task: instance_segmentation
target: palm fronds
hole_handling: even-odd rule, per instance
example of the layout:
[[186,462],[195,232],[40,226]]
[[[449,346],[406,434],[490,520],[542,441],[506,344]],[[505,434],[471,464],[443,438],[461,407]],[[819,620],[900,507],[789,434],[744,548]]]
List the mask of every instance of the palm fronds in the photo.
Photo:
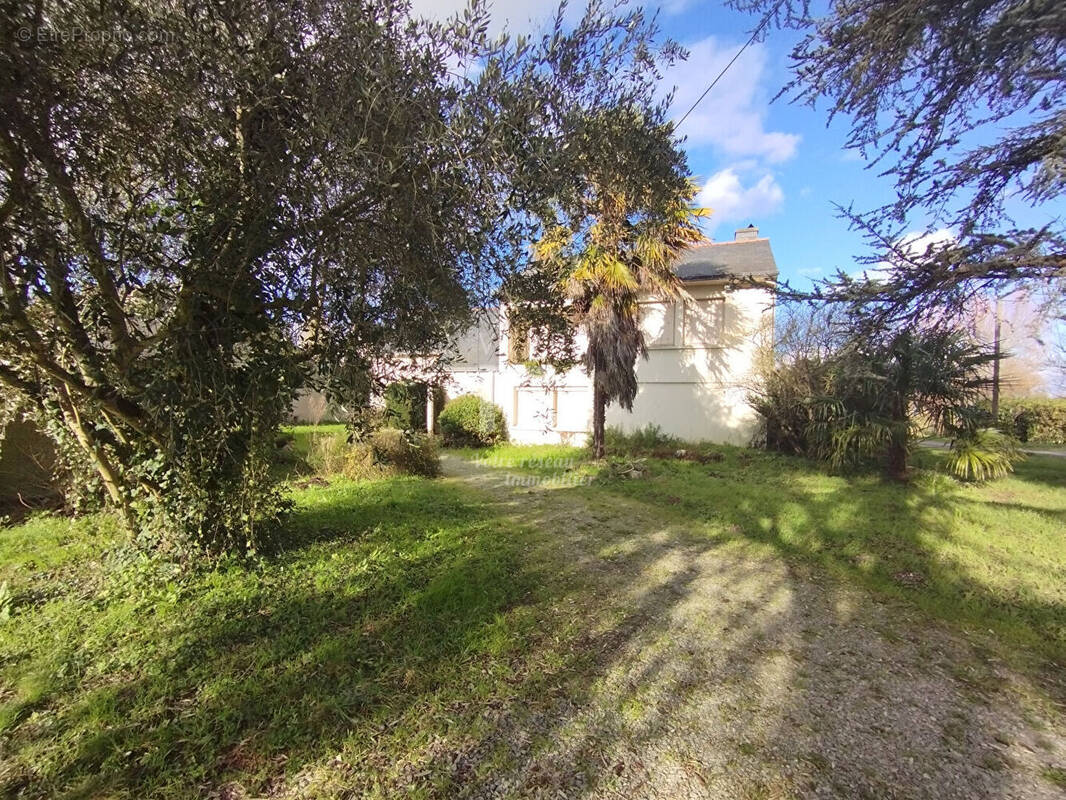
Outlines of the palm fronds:
[[951,450],[948,460],[949,468],[960,478],[965,480],[982,481],[999,478],[1013,471],[1013,465],[1025,459],[1014,438],[994,428],[985,428],[965,433],[951,441]]

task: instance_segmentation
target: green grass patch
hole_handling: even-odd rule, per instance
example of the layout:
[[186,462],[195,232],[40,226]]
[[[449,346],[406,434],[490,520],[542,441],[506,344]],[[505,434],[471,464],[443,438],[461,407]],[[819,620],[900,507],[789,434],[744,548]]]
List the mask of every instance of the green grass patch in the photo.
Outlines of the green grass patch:
[[[1009,478],[983,484],[963,484],[944,473],[944,452],[922,451],[915,454],[916,476],[908,485],[884,480],[879,474],[836,475],[807,460],[742,448],[704,444],[686,446],[684,458],[653,456],[663,448],[611,455],[605,465],[589,461],[585,449],[507,446],[490,452],[510,469],[523,469],[524,458],[556,454],[574,459],[573,469],[598,475],[591,485],[569,488],[601,503],[611,495],[639,500],[665,521],[679,522],[712,538],[742,543],[791,559],[815,563],[841,578],[915,605],[944,620],[994,635],[1007,644],[1004,653],[1066,664],[1066,498],[1066,459],[1030,455]],[[617,467],[638,463],[638,480]],[[529,472],[540,471],[534,459]]]
[[[297,493],[288,549],[272,560],[190,574],[123,555],[122,539],[106,516],[77,521],[46,519],[4,531],[0,541],[0,575],[14,586],[13,616],[0,625],[0,728],[5,754],[0,786],[7,797],[189,797],[236,780],[254,797],[308,764],[346,754],[354,757],[371,738],[405,756],[454,723],[457,704],[512,690],[504,679],[537,628],[537,614],[525,608],[539,580],[521,558],[527,535],[513,528],[503,537],[484,505],[454,487],[423,479],[397,478],[368,484],[338,480]],[[392,794],[386,787],[367,785],[365,794]],[[464,723],[476,730],[477,714]]]
[[306,457],[310,450],[311,441],[317,436],[346,436],[346,426],[342,424],[332,424],[308,425],[294,425],[282,427],[282,433],[291,436],[293,440],[293,449],[299,455]]
[[490,447],[454,449],[447,451],[455,456],[469,459],[493,468],[523,470],[532,474],[547,475],[561,470],[583,468],[587,459],[587,450],[583,448],[558,445],[520,445],[505,443]]
[[1065,790],[1066,790],[1066,768],[1049,767],[1042,770],[1042,776],[1051,783]]
[[[462,453],[496,469],[550,479],[567,472],[595,478],[591,485],[548,485],[560,503],[522,505],[525,491],[495,501],[456,482],[415,478],[300,482],[284,548],[270,559],[197,571],[136,556],[110,517],[38,517],[0,532],[0,577],[11,591],[10,618],[0,621],[0,795],[30,798],[265,796],[304,785],[311,797],[451,796],[476,776],[522,768],[514,743],[527,715],[544,718],[581,705],[605,676],[602,661],[623,652],[629,632],[657,613],[657,595],[625,608],[609,590],[649,576],[663,556],[667,529],[684,547],[712,541],[725,557],[757,553],[751,564],[804,564],[802,574],[834,577],[983,634],[1005,659],[1066,662],[1066,461],[1031,457],[1007,480],[967,486],[934,471],[943,454],[919,453],[924,469],[909,486],[887,483],[875,475],[834,476],[803,460],[729,447],[691,447],[683,458],[647,455],[636,479],[611,467],[634,456],[593,463],[582,448],[502,446]],[[616,709],[635,728],[653,717],[654,697],[635,690]],[[979,691],[999,679],[977,659],[957,666],[957,678]],[[295,428],[297,457],[312,428]],[[318,426],[318,434],[344,435],[340,426]],[[548,741],[558,731],[530,726]],[[674,583],[654,590],[674,597]]]

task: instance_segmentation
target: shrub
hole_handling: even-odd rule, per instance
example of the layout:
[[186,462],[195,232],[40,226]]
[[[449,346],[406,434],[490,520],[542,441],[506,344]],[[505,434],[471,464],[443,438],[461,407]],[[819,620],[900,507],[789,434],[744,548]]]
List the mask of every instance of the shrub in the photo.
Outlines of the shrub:
[[369,445],[375,461],[385,465],[402,474],[417,475],[428,477],[436,477],[440,471],[440,463],[435,442],[432,438],[424,434],[411,433],[391,428],[384,428],[371,434]]
[[947,464],[957,476],[965,480],[983,481],[1002,477],[1012,471],[1014,464],[1024,459],[1013,437],[993,428],[987,428],[974,431],[953,440]]
[[[384,397],[385,406],[384,413],[384,426],[409,431],[426,430],[427,398],[431,389],[427,384],[413,381],[402,381],[390,384],[386,389]],[[444,400],[443,390],[438,387],[432,387],[435,413],[435,419],[439,417]]]
[[663,432],[660,426],[650,423],[627,434],[619,427],[610,427],[605,430],[605,445],[609,451],[619,453],[627,453],[648,452],[665,449],[675,450],[684,444],[681,439]]
[[749,394],[749,403],[762,419],[762,435],[767,449],[793,454],[812,455],[816,449],[816,422],[825,420],[826,412],[819,401],[823,396],[833,368],[827,360],[818,356],[803,356],[767,370],[759,391]]
[[797,358],[771,370],[762,389],[751,397],[752,406],[764,417],[768,446],[825,460],[837,468],[881,460],[890,477],[905,479],[915,436],[923,425],[961,438],[985,427],[977,408],[982,393],[988,386],[987,367],[995,356],[961,330],[889,330],[854,340],[824,356]]
[[306,459],[308,465],[314,473],[322,476],[343,474],[347,475],[346,464],[349,454],[350,446],[347,440],[347,436],[344,432],[328,433],[317,433],[311,433]]
[[1023,442],[1031,441],[1055,444],[1066,444],[1066,399],[1013,399],[1001,402],[996,426]]
[[472,394],[466,394],[447,402],[438,419],[439,428],[447,446],[489,446],[507,440],[508,436],[505,418],[501,407]]
[[346,433],[322,434],[312,440],[307,461],[316,474],[323,476],[341,475],[354,480],[366,480],[401,474],[433,477],[439,474],[440,469],[436,446],[433,440],[424,434],[405,432],[391,427],[372,432],[365,441],[350,443]]

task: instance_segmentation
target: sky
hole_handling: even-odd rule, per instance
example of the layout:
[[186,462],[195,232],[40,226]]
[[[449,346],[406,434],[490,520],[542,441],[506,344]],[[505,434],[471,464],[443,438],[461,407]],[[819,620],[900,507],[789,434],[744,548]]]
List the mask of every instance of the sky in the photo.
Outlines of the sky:
[[[861,270],[854,258],[867,252],[861,237],[837,217],[834,204],[868,211],[894,199],[890,178],[880,177],[854,152],[843,147],[848,128],[843,118],[827,128],[827,109],[789,103],[787,98],[772,99],[789,79],[788,56],[798,34],[771,29],[764,41],[750,45],[680,128],[692,173],[701,186],[700,202],[714,210],[705,230],[714,241],[732,240],[735,229],[753,224],[770,240],[782,278],[799,288],[809,287],[811,280],[833,276],[838,268],[853,274]],[[664,0],[659,4],[661,33],[685,46],[690,58],[673,66],[664,76],[663,93],[675,88],[672,118],[679,119],[748,39],[757,19],[727,8],[715,0]],[[530,33],[552,14],[556,4],[545,0],[495,0],[491,5],[494,29]],[[443,18],[464,6],[463,0],[414,0],[416,13]],[[1050,213],[1019,216],[1021,224],[1044,224]],[[572,14],[579,14],[583,3],[573,2]]]

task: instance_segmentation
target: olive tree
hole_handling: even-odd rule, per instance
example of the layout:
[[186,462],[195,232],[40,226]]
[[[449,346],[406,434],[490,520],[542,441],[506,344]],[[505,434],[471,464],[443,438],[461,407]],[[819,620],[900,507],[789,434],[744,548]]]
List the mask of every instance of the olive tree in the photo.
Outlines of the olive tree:
[[581,181],[561,146],[574,134],[574,122],[601,108],[650,106],[649,73],[674,51],[654,49],[655,26],[639,12],[617,15],[594,3],[577,25],[565,27],[561,17],[537,40],[486,37],[487,12],[477,4],[444,24],[413,19],[407,3],[388,0],[249,0],[239,3],[162,0],[40,2],[5,7],[0,53],[0,379],[46,427],[92,465],[113,505],[154,544],[196,542],[210,550],[255,549],[284,504],[269,473],[270,446],[297,388],[312,382],[356,399],[370,392],[375,365],[398,353],[433,353],[524,264],[544,211]]

